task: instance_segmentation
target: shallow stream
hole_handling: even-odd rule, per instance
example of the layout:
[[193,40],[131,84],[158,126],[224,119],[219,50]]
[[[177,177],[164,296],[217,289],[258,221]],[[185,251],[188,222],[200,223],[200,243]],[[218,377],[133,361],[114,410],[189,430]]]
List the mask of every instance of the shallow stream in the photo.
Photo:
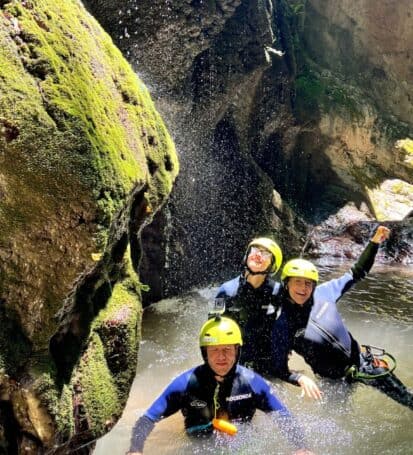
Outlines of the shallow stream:
[[[299,388],[277,380],[272,380],[276,393],[302,423],[305,428],[311,448],[319,455],[390,454],[413,454],[413,411],[397,403],[372,387],[361,384],[350,386],[346,383],[318,380],[324,392],[323,401],[319,403],[301,397]],[[145,310],[143,325],[143,340],[140,348],[138,369],[127,405],[122,417],[110,433],[99,441],[93,455],[121,455],[127,451],[132,427],[135,421],[176,375],[202,362],[197,342],[198,331],[204,320],[217,288],[208,288],[189,293],[178,298],[164,300]],[[413,390],[413,269],[383,268],[376,266],[368,277],[347,294],[339,303],[339,308],[354,337],[361,343],[384,347],[398,359],[395,373],[409,388]],[[177,414],[157,424],[146,443],[144,453],[149,455],[196,454],[288,454],[292,452],[268,416],[258,411],[251,424],[239,425],[238,434],[234,437],[222,435],[201,439],[188,438],[184,432],[182,414]],[[346,269],[341,266],[321,267],[322,280],[336,277]],[[309,367],[297,356],[293,356],[290,365],[311,375]]]

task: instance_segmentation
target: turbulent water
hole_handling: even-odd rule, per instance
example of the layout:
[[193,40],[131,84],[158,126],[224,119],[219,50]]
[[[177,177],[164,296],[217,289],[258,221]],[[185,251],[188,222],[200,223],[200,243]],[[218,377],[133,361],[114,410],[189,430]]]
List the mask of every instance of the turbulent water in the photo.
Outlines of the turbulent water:
[[[309,445],[318,455],[383,454],[413,454],[413,411],[395,402],[372,387],[361,384],[350,386],[344,383],[318,379],[324,392],[323,401],[318,403],[300,396],[301,389],[274,379],[272,383],[277,394],[302,423],[308,436]],[[176,299],[164,300],[146,310],[144,316],[143,339],[140,350],[138,370],[124,414],[112,431],[98,442],[94,455],[123,454],[127,451],[132,427],[136,419],[162,391],[172,378],[184,370],[201,363],[201,359],[197,342],[198,331],[203,322],[216,288],[208,288],[191,293]],[[369,277],[362,281],[340,301],[339,308],[351,332],[359,342],[384,347],[397,358],[396,374],[409,388],[413,389],[413,271],[409,269],[399,269],[375,267]],[[177,414],[159,423],[146,442],[144,453],[160,455],[173,454],[287,454],[293,452],[267,414],[258,412],[251,423],[238,426],[238,434],[234,437],[220,435],[202,439],[188,438],[183,429],[183,417]],[[338,276],[344,270],[336,266],[322,268],[322,280]],[[295,355],[292,360],[293,367],[304,370],[310,375],[309,367]]]

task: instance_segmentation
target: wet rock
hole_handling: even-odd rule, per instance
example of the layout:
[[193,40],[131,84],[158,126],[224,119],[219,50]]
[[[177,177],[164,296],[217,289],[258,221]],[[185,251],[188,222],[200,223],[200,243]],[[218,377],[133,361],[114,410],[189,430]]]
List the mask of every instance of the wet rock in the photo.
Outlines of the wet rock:
[[[174,1],[124,1],[90,0],[85,3],[109,32],[115,41],[151,86],[160,109],[171,126],[181,155],[181,174],[161,221],[148,233],[147,255],[153,257],[157,249],[156,268],[146,264],[141,270],[145,280],[152,283],[154,292],[147,299],[169,295],[194,286],[231,276],[249,239],[256,234],[272,233],[281,242],[283,249],[291,255],[299,253],[306,243],[306,227],[321,225],[351,204],[361,209],[367,219],[392,220],[401,219],[409,209],[410,199],[388,189],[385,182],[395,180],[411,185],[413,178],[410,161],[411,153],[396,147],[412,135],[411,112],[412,85],[406,60],[412,31],[411,4],[406,0],[397,4],[382,0],[373,7],[349,2],[314,0],[300,4],[283,1],[210,1],[206,2]],[[287,214],[274,207],[271,202],[274,189],[289,208]],[[393,33],[395,29],[400,30],[400,39]],[[153,248],[154,242],[166,249]],[[392,204],[393,196],[401,200]],[[346,255],[352,255],[349,244]]]
[[376,262],[380,263],[409,265],[413,263],[413,221],[410,217],[400,221],[388,221],[380,223],[374,220],[369,220],[346,222],[342,219],[337,223],[324,224],[319,226],[310,233],[308,248],[306,252],[308,255],[327,259],[331,257],[354,261],[358,258],[379,224],[383,224],[391,230],[390,238],[381,246],[377,255]]
[[[87,442],[106,433],[108,420],[116,420],[120,415],[134,376],[141,314],[141,284],[136,276],[140,255],[139,243],[141,230],[168,197],[178,166],[174,145],[145,87],[102,29],[79,2],[50,1],[34,2],[1,2],[0,47],[0,103],[0,450],[6,453],[66,453],[69,445],[75,450],[77,437],[74,421],[73,385],[80,384],[82,392],[81,411],[85,413],[88,432],[82,442]],[[103,345],[98,330],[114,320],[114,314],[123,316],[120,323],[112,327],[111,337],[117,341],[110,352]],[[107,361],[117,348],[122,351],[121,370]],[[129,249],[130,242],[134,244],[133,253]]]

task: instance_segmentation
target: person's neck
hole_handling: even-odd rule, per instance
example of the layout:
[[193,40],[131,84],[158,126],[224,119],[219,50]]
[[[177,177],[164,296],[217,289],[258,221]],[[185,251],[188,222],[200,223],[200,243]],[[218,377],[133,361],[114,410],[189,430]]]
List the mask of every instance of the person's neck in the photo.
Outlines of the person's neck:
[[257,288],[261,286],[264,282],[266,278],[266,274],[252,274],[247,271],[246,274],[246,280],[252,287]]

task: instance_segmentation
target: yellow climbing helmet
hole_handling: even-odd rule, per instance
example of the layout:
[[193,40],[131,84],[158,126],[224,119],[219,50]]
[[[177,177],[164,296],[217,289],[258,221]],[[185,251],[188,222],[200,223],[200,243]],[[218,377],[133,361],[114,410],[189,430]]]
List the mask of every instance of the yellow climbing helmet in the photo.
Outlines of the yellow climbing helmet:
[[302,259],[294,259],[287,262],[283,268],[281,275],[281,279],[283,282],[286,278],[293,277],[300,277],[309,279],[314,281],[317,283],[319,279],[318,269],[309,261]]
[[229,318],[223,317],[221,318],[209,319],[201,328],[199,337],[200,347],[224,345],[227,344],[237,344],[242,346],[243,343],[240,329],[237,323]]
[[281,249],[277,243],[273,240],[269,238],[264,237],[260,237],[252,240],[249,244],[247,248],[247,255],[251,247],[255,246],[264,248],[272,254],[273,258],[271,266],[269,273],[276,273],[279,269],[282,263],[283,257]]

